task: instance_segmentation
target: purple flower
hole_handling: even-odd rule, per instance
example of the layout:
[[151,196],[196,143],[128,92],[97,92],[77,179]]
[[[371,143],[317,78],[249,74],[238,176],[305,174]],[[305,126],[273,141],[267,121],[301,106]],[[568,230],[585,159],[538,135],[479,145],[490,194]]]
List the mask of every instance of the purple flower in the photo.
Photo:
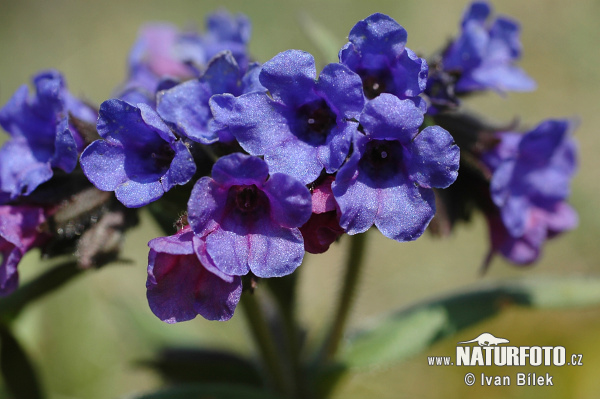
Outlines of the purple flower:
[[227,94],[215,96],[209,101],[216,123],[228,128],[244,150],[255,156],[263,155],[271,172],[287,174],[307,184],[317,179],[323,169],[330,173],[335,172],[344,161],[348,153],[352,137],[358,125],[355,121],[364,105],[361,79],[343,64],[330,64],[325,67],[317,80],[314,58],[308,53],[296,50],[289,50],[279,54],[264,64],[259,76],[260,83],[270,92],[255,92],[236,97]]
[[198,252],[204,264],[213,264],[219,270],[227,275],[241,276],[250,272],[259,277],[278,277],[292,273],[301,263],[304,253],[303,240],[298,228],[306,222],[311,214],[311,199],[310,192],[303,184],[287,175],[275,173],[270,176],[267,164],[259,158],[236,153],[221,158],[213,165],[212,178],[204,177],[199,180],[194,187],[188,204],[188,219],[196,235],[201,238],[204,251]]
[[67,90],[62,76],[56,71],[39,72],[34,78],[35,94],[29,97],[27,85],[20,87],[4,107],[0,111],[0,125],[11,135],[11,139],[0,149],[0,203],[17,199],[20,195],[28,196],[41,184],[49,180],[53,175],[53,168],[61,169],[66,172],[70,172],[76,167],[78,154],[83,145],[83,140],[73,127],[69,126],[69,112],[80,119],[90,122],[96,120],[96,114],[92,109],[73,97]]
[[501,141],[493,152],[485,154],[484,159],[493,170],[490,187],[492,200],[500,210],[501,220],[512,237],[519,238],[525,234],[532,219],[531,213],[540,210],[553,214],[558,204],[566,200],[570,192],[570,181],[576,169],[576,145],[570,134],[572,127],[567,120],[549,120],[543,122],[527,134],[518,136],[513,133],[500,134]]
[[30,249],[37,245],[40,245],[48,236],[37,228],[47,219],[43,208],[30,206],[9,206],[5,205],[0,207],[0,253],[2,256],[2,261],[0,265],[0,296],[8,295],[18,287],[18,272],[17,267],[24,254]]
[[337,174],[332,190],[341,211],[340,225],[349,234],[363,233],[375,224],[384,235],[399,241],[414,240],[422,234],[435,212],[435,200],[432,188],[446,188],[455,181],[459,164],[459,149],[448,132],[438,126],[430,126],[419,132],[419,128],[423,122],[423,111],[410,100],[401,100],[390,94],[383,94],[368,102],[359,120],[365,134],[357,134],[354,144],[354,152]]
[[192,178],[196,170],[194,161],[187,146],[177,138],[154,111],[148,105],[140,104],[136,107],[121,100],[113,99],[101,104],[97,128],[103,140],[97,140],[88,146],[81,156],[81,166],[88,179],[99,189],[105,191],[115,191],[116,196],[126,207],[140,207],[158,199],[175,185],[185,184]]
[[195,252],[194,235],[189,225],[176,234],[168,237],[161,237],[151,240],[148,244],[150,248],[148,260],[147,296],[150,308],[155,315],[163,321],[170,323],[191,320],[198,314],[209,320],[227,321],[232,317],[236,306],[239,301],[242,290],[241,278],[236,276],[227,276],[202,264]]
[[212,58],[206,71],[201,78],[187,81],[168,90],[162,91],[158,94],[157,113],[181,135],[191,140],[205,144],[209,144],[219,140],[223,142],[228,142],[234,140],[225,128],[212,124],[212,116],[209,106],[209,98],[215,94],[230,93],[235,96],[254,91],[266,91],[258,81],[258,73],[260,69],[258,64],[252,64],[246,73],[244,74],[229,51],[225,51]]
[[460,74],[454,90],[458,93],[490,89],[501,92],[508,91],[527,91],[535,89],[535,82],[514,64],[521,56],[521,46],[519,38],[519,26],[517,22],[509,18],[499,17],[489,26],[486,22],[492,9],[486,2],[474,2],[468,7],[463,16],[461,34],[456,40],[452,42],[443,55],[443,70]]
[[187,62],[202,70],[211,59],[219,53],[226,50],[230,51],[243,72],[246,70],[250,63],[247,48],[251,33],[251,25],[249,20],[245,15],[239,14],[234,16],[225,10],[221,10],[209,15],[206,20],[207,31],[204,35],[194,34],[190,34],[182,35],[180,42],[180,49],[182,58]]
[[484,267],[487,267],[494,253],[498,252],[512,262],[521,265],[531,264],[540,256],[542,247],[546,240],[554,237],[563,232],[575,228],[578,222],[577,213],[565,202],[558,202],[552,206],[544,208],[533,207],[529,212],[522,235],[517,237],[510,235],[499,214],[487,215],[490,233],[491,250]]
[[420,58],[412,51],[405,47],[407,36],[406,30],[394,20],[387,15],[376,13],[357,23],[350,32],[349,37],[350,42],[341,49],[339,56],[341,62],[360,75],[363,83],[364,94],[368,99],[372,99],[383,93],[391,93],[402,99],[411,98],[418,104],[425,106],[417,96],[425,90],[428,71],[426,60]]

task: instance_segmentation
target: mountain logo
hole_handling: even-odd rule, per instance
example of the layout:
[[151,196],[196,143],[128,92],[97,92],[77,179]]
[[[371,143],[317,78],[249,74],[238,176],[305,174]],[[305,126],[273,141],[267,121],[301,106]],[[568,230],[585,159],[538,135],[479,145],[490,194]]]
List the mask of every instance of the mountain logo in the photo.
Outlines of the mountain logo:
[[499,344],[508,343],[509,340],[502,338],[498,338],[491,334],[486,332],[481,334],[477,337],[473,339],[468,341],[458,342],[458,344],[466,344],[476,342],[481,346],[496,346]]

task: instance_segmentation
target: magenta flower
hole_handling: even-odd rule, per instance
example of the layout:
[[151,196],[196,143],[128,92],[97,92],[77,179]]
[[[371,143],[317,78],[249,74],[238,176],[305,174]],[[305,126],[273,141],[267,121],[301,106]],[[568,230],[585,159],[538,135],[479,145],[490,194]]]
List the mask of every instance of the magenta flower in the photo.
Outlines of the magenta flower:
[[338,207],[331,189],[331,185],[334,180],[334,176],[329,176],[312,190],[312,214],[310,218],[300,229],[304,239],[305,250],[310,253],[317,254],[326,252],[329,248],[331,244],[346,232],[339,226],[339,218]]
[[0,207],[0,253],[2,256],[2,262],[0,265],[0,296],[9,294],[17,288],[18,284],[18,272],[17,267],[24,254],[30,249],[42,243],[47,238],[46,234],[41,232],[38,228],[46,219],[43,208],[30,206],[11,206],[5,205]]
[[148,259],[147,298],[152,312],[164,322],[172,323],[190,320],[199,315],[209,320],[227,321],[232,317],[242,291],[241,277],[235,276],[228,276],[200,262],[194,248],[195,244],[194,235],[189,225],[176,234],[168,237],[160,237],[152,240],[148,243],[150,250]]

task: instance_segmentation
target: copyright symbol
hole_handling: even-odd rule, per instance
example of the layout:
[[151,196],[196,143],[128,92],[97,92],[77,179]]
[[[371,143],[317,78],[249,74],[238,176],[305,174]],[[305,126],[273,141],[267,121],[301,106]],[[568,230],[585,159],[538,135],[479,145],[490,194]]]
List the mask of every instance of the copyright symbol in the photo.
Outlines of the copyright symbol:
[[476,380],[476,379],[473,373],[467,373],[465,376],[464,380],[466,385],[471,386],[475,384]]

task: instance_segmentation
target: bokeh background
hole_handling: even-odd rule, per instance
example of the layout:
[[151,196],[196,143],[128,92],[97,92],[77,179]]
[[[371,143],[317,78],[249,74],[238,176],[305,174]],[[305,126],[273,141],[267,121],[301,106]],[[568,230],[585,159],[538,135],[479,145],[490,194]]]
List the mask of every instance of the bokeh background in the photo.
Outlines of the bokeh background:
[[[493,94],[471,98],[465,106],[501,123],[518,117],[524,127],[532,127],[546,117],[573,117],[581,122],[576,134],[581,154],[580,170],[573,184],[572,203],[580,213],[580,228],[548,244],[541,259],[535,267],[517,268],[496,258],[486,276],[480,278],[477,272],[488,248],[487,229],[481,216],[468,225],[461,225],[449,239],[439,240],[427,234],[416,242],[399,244],[371,230],[365,274],[349,324],[356,329],[387,313],[427,298],[501,279],[551,275],[597,275],[600,271],[600,214],[598,210],[600,187],[600,146],[598,100],[600,92],[600,54],[598,50],[600,2],[596,0],[572,0],[568,5],[562,0],[494,1],[495,12],[512,16],[522,21],[523,67],[539,84],[536,92],[500,96]],[[22,0],[0,2],[0,104],[4,104],[16,89],[40,69],[55,68],[63,72],[72,92],[98,105],[111,96],[112,89],[125,78],[126,57],[140,26],[148,21],[168,21],[183,27],[195,24],[202,29],[205,15],[221,7],[247,14],[254,23],[250,51],[262,63],[286,48],[311,51],[320,63],[335,60],[336,54],[321,54],[307,33],[308,20],[329,30],[341,48],[353,24],[375,12],[388,13],[408,30],[408,47],[425,56],[437,50],[456,32],[466,1],[440,2],[416,0],[327,1],[323,0],[281,1],[137,1]],[[162,233],[146,213],[124,244],[124,256],[135,261],[131,266],[116,265],[82,275],[63,288],[29,307],[16,323],[16,334],[35,361],[50,399],[94,398],[120,398],[161,386],[159,378],[137,364],[165,345],[217,347],[252,355],[251,342],[240,311],[227,323],[208,322],[200,318],[176,325],[163,324],[149,311],[145,297],[147,241]],[[495,398],[593,398],[600,390],[600,308],[543,311],[509,308],[498,316],[435,344],[430,350],[396,366],[349,377],[335,394],[335,398],[438,398]],[[455,353],[456,342],[470,339],[485,331],[510,339],[514,345],[563,345],[569,353],[583,353],[584,367],[557,367],[515,370],[554,374],[554,387],[468,387],[463,382],[465,370],[455,367],[428,367],[427,355],[449,356]],[[340,269],[348,241],[343,239],[324,255],[307,257],[301,269],[300,318],[309,329],[308,344],[314,343],[330,317],[340,279]],[[49,267],[34,251],[20,266],[22,281],[30,279]],[[512,370],[489,370],[489,373],[514,374]]]

